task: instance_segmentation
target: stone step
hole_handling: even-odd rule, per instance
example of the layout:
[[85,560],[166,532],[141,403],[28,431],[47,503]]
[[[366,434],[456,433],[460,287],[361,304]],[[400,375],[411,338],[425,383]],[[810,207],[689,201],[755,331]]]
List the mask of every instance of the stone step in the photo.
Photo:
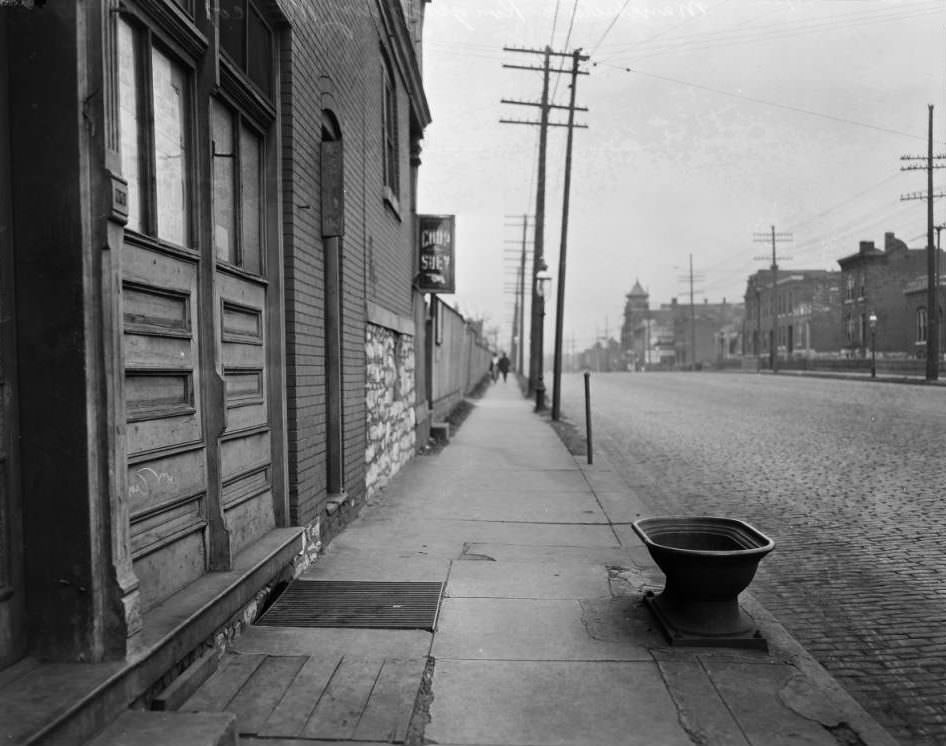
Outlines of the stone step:
[[204,713],[180,712],[162,712],[142,710],[127,710],[86,746],[140,746],[144,744],[151,746],[239,746],[235,715],[227,712]]
[[430,437],[436,442],[445,444],[449,442],[450,438],[450,424],[446,421],[437,421],[430,424]]

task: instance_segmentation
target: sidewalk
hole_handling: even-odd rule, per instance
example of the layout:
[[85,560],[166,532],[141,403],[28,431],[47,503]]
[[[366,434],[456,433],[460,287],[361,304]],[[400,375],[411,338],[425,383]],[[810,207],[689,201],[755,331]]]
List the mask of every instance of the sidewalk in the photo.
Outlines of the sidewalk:
[[[759,744],[891,744],[895,743],[746,592],[740,600],[769,640],[769,652],[669,647],[640,601],[645,588],[659,589],[664,582],[629,523],[647,513],[636,494],[606,464],[577,462],[511,381],[491,386],[449,445],[437,454],[416,457],[308,571],[302,581],[369,581],[446,583],[434,630],[254,626],[246,631],[216,671],[181,709],[187,711],[228,711],[236,714],[242,744],[276,746],[347,742],[465,745]],[[761,527],[778,541],[778,527]]]

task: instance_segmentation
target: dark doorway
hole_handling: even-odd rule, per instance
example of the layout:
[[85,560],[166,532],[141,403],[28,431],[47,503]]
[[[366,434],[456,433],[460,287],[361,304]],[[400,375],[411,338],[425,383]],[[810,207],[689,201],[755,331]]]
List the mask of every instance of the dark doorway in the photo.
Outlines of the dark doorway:
[[341,330],[342,326],[342,280],[341,262],[344,231],[344,180],[343,145],[340,128],[334,115],[326,111],[323,115],[321,151],[321,196],[325,321],[326,439],[326,486],[328,494],[337,495],[344,492],[343,410],[342,394],[343,387]]

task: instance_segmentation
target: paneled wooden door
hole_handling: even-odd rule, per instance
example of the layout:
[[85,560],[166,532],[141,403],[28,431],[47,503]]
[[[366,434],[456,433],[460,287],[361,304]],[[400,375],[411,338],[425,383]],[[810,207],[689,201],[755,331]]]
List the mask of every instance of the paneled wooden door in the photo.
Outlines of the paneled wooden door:
[[129,218],[122,258],[127,465],[131,549],[145,610],[209,571],[227,569],[233,556],[276,525],[273,495],[273,432],[276,403],[272,401],[272,366],[280,340],[269,334],[271,284],[267,276],[274,262],[275,240],[266,241],[275,199],[267,200],[267,163],[274,160],[265,124],[244,115],[240,107],[222,95],[199,103],[194,88],[195,69],[152,42],[147,29],[122,20],[119,28],[122,170],[129,182]]

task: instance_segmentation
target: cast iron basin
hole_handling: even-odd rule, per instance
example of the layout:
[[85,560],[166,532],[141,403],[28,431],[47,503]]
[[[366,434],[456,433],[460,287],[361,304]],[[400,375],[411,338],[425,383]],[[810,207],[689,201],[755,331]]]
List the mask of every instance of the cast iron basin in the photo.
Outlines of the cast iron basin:
[[[633,527],[666,577],[665,589],[657,596],[646,599],[672,643],[711,644],[765,647],[764,641],[752,621],[738,608],[738,595],[748,586],[755,574],[759,561],[775,547],[774,541],[750,525],[737,519],[714,517],[667,517],[642,519],[633,523]],[[761,644],[746,642],[761,639]]]

